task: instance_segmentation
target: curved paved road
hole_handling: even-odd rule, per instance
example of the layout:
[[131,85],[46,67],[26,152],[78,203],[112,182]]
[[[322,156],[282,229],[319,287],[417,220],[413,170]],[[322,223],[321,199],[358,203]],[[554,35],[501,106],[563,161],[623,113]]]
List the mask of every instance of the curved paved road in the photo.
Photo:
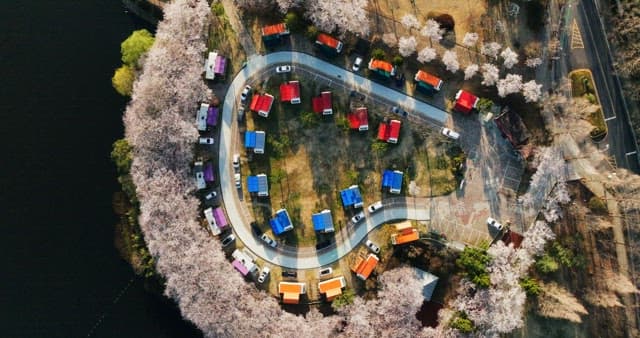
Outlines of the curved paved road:
[[[421,115],[438,125],[443,125],[449,117],[447,113],[435,107],[384,86],[307,54],[295,52],[278,52],[261,56],[250,57],[245,68],[235,76],[225,96],[222,112],[222,121],[220,125],[219,168],[222,195],[229,219],[237,236],[249,250],[268,262],[288,268],[303,269],[317,268],[334,262],[348,253],[364,239],[369,232],[379,225],[392,220],[406,219],[419,220],[429,220],[430,216],[428,203],[416,203],[412,206],[387,206],[376,214],[370,215],[354,229],[348,228],[336,235],[336,249],[316,254],[316,252],[302,251],[295,255],[284,254],[265,245],[253,235],[247,220],[251,218],[240,204],[239,196],[232,177],[231,154],[239,153],[242,149],[234,149],[235,145],[233,134],[238,132],[233,112],[239,95],[247,80],[267,68],[281,63],[298,64],[314,69],[318,72],[345,84],[359,92],[382,97],[389,101],[395,102],[406,111]],[[345,233],[347,238],[343,238]]]

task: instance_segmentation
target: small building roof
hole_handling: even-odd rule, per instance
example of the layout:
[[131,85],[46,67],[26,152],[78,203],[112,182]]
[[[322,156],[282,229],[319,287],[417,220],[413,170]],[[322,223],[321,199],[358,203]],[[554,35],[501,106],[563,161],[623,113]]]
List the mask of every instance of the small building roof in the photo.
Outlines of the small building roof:
[[330,115],[333,113],[332,106],[332,93],[329,91],[323,91],[319,96],[312,98],[312,104],[314,112],[325,115]]
[[279,209],[276,213],[273,219],[270,220],[270,225],[274,234],[279,235],[285,232],[293,229],[293,225],[291,221],[290,217],[286,209]]
[[523,236],[509,229],[502,237],[502,241],[507,245],[512,244],[515,249],[519,248],[524,238]]
[[217,225],[213,212],[213,207],[208,207],[210,208],[206,208],[203,212],[208,225],[213,235],[219,235],[221,232],[221,230]]
[[285,35],[289,34],[289,31],[285,23],[279,23],[274,25],[264,26],[262,29],[262,34],[263,38],[265,37],[276,36]]
[[433,75],[419,69],[414,78],[414,80],[420,84],[424,84],[424,85],[428,86],[428,88],[436,90],[440,90],[441,87],[443,82],[441,79]]
[[232,254],[233,260],[232,265],[244,276],[257,270],[257,266],[256,266],[252,257],[248,255],[244,250],[240,250],[236,249]]
[[378,135],[378,139],[390,143],[397,143],[400,133],[401,121],[395,119],[391,119],[388,123],[381,122],[379,126]]
[[362,280],[367,280],[370,275],[373,271],[379,262],[379,258],[374,254],[369,254],[366,259],[360,258],[360,261],[358,262],[354,271],[356,274],[356,276]]
[[360,107],[355,109],[355,112],[349,113],[347,117],[350,123],[350,129],[356,129],[360,131],[368,131],[368,109],[365,107]]
[[253,94],[252,99],[249,106],[250,110],[255,112],[259,115],[267,118],[273,105],[274,97],[266,92],[265,94]]
[[358,185],[353,185],[348,188],[341,191],[340,193],[343,204],[344,207],[348,207],[353,206],[354,208],[358,208],[363,206],[363,201]]
[[209,104],[205,103],[201,103],[199,110],[198,110],[196,119],[197,129],[200,131],[205,131],[207,127],[207,120],[208,114]]
[[413,228],[409,228],[402,231],[400,233],[392,234],[391,239],[392,244],[395,245],[399,245],[404,244],[415,241],[419,239],[419,233],[417,229]]
[[423,287],[423,291],[422,293],[424,297],[427,301],[431,300],[432,295],[437,285],[439,278],[436,276],[426,271],[417,268],[413,268],[418,278],[418,279],[422,280]]
[[213,165],[211,162],[207,162],[204,167],[203,172],[205,181],[209,183],[213,182],[214,180]]
[[386,170],[383,172],[382,183],[382,188],[388,188],[390,193],[400,194],[401,190],[403,177],[403,172],[396,170],[392,171],[390,170]]
[[325,46],[334,50],[336,51],[334,52],[340,53],[341,52],[343,47],[343,43],[339,40],[327,34],[323,33],[319,33],[316,38],[316,44],[323,46]]
[[255,153],[260,154],[264,153],[265,142],[266,140],[266,135],[264,131],[245,131],[245,148],[252,148]]
[[297,104],[301,103],[300,96],[300,85],[299,81],[289,81],[280,85],[280,90],[281,102],[289,102],[292,104]]
[[205,78],[209,80],[214,80],[215,76],[214,67],[215,69],[215,61],[218,55],[217,51],[211,51],[213,52],[209,52],[208,56],[205,61],[205,67],[204,65],[205,74]]
[[388,77],[390,76],[394,76],[395,74],[395,68],[392,64],[388,62],[383,60],[371,59],[367,67],[371,70],[379,72]]
[[456,94],[455,99],[456,99],[454,109],[462,113],[466,113],[466,114],[470,113],[472,109],[476,108],[479,98],[476,96],[468,92],[463,90],[459,90]]
[[324,281],[318,283],[319,292],[325,294],[327,300],[330,301],[334,298],[342,293],[342,288],[346,287],[346,282],[343,276],[340,276]]
[[297,282],[280,282],[278,288],[278,292],[283,295],[283,303],[288,304],[298,304],[299,302],[300,295],[306,293],[306,284]]
[[334,232],[334,226],[332,218],[331,211],[327,209],[325,209],[316,214],[312,214],[312,222],[314,226],[314,230],[320,232]]
[[194,172],[197,189],[202,189],[206,188],[206,182],[204,176],[204,167],[203,162],[199,161],[198,161],[194,163]]
[[258,196],[263,197],[268,196],[268,180],[266,174],[259,174],[257,175],[252,175],[247,177],[247,184],[249,193],[257,193]]

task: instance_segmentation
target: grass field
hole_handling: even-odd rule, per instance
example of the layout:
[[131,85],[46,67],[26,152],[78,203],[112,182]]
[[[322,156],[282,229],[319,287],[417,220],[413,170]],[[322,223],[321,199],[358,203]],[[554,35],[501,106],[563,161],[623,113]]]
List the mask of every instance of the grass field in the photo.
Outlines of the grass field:
[[[597,92],[591,72],[588,70],[574,70],[569,75],[571,81],[572,95],[575,97],[585,97],[593,104],[600,106]],[[601,108],[599,108],[587,117],[588,120],[594,127],[590,134],[592,138],[597,141],[602,139],[606,136],[608,131]]]

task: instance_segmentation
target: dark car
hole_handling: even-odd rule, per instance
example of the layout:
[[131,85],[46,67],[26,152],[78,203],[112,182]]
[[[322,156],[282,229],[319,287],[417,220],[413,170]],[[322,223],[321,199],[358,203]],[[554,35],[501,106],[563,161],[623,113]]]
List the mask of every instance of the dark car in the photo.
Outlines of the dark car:
[[331,245],[331,240],[327,240],[320,242],[316,244],[316,250],[319,250],[327,247]]
[[282,273],[282,277],[288,277],[295,278],[297,277],[297,273],[296,271],[288,270],[283,270]]
[[258,226],[256,222],[252,222],[251,225],[252,230],[254,234],[256,237],[260,237],[263,233],[259,226]]

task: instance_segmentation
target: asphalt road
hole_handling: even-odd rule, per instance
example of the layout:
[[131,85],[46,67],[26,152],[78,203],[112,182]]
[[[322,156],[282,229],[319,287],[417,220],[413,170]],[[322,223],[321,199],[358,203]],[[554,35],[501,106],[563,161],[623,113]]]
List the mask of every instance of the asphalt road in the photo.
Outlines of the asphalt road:
[[[617,166],[628,169],[636,173],[640,173],[639,157],[636,151],[636,146],[628,116],[628,110],[619,79],[613,65],[613,61],[605,32],[601,23],[598,10],[593,0],[583,0],[574,5],[583,38],[586,56],[593,74],[608,129],[609,153],[615,158]],[[570,27],[570,22],[565,24]]]
[[351,87],[358,92],[382,97],[386,100],[394,102],[411,114],[417,114],[437,125],[443,125],[450,118],[447,113],[435,107],[348,71],[306,54],[294,52],[278,52],[262,56],[256,55],[250,57],[245,68],[237,74],[229,87],[224,99],[220,129],[218,161],[222,196],[229,220],[237,236],[250,251],[268,262],[288,268],[304,269],[317,268],[332,263],[347,254],[363,240],[369,232],[379,225],[394,220],[404,219],[419,220],[430,220],[429,204],[425,203],[417,203],[406,205],[385,205],[384,209],[368,217],[351,230],[336,236],[336,245],[335,249],[318,253],[314,251],[304,250],[294,254],[285,254],[265,245],[253,235],[248,220],[253,219],[242,206],[232,177],[233,171],[231,158],[234,153],[240,153],[244,149],[235,149],[238,145],[236,139],[239,135],[235,115],[235,108],[240,93],[246,82],[269,67],[284,63],[291,64],[295,67],[300,64],[307,68],[315,69],[319,73]]

